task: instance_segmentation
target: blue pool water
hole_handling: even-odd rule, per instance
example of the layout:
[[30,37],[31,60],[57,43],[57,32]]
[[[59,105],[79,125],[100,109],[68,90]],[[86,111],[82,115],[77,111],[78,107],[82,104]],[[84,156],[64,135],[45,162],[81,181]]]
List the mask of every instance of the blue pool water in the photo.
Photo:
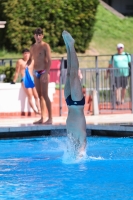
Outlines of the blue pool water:
[[133,138],[117,138],[91,137],[87,138],[88,142],[87,149],[87,153],[88,157],[86,159],[76,162],[71,163],[66,160],[64,154],[66,147],[66,137],[42,137],[38,138],[19,139],[5,140],[0,140],[0,200],[45,200],[43,199],[52,200],[125,200],[129,200],[133,199]]

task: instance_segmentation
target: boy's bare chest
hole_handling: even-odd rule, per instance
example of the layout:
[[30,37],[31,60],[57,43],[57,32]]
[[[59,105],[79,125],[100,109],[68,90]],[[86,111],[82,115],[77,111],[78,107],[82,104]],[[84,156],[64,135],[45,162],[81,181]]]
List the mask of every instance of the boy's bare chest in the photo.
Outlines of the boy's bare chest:
[[33,51],[33,57],[36,58],[41,59],[39,58],[44,58],[46,54],[45,51],[45,49],[43,48],[34,48]]
[[22,61],[21,64],[21,70],[24,70],[26,67],[27,61]]

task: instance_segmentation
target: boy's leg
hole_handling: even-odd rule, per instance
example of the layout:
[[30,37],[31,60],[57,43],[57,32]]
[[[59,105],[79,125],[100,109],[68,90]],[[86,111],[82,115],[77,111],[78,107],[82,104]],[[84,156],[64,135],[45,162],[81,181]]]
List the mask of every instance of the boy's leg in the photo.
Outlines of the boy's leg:
[[121,87],[122,85],[121,96],[121,103],[123,104],[125,99],[126,91],[127,83],[128,85],[127,77],[122,76],[124,77],[122,77],[122,82]]
[[36,106],[38,110],[38,114],[41,114],[41,111],[39,98],[35,87],[33,89],[32,87],[33,94],[35,101]]
[[33,110],[36,114],[38,113],[37,110],[36,110],[32,100],[33,95],[32,90],[31,88],[25,88],[24,84],[22,82],[22,85],[26,94],[27,95],[29,104]]
[[[44,123],[46,124],[51,124],[52,122],[52,113],[51,104],[48,94],[48,89],[49,75],[44,73],[45,74],[42,74],[40,78],[41,94],[41,102],[43,111],[45,112],[45,104],[46,102],[46,106],[48,111],[48,120]],[[44,121],[42,122],[43,124],[44,122]]]
[[40,83],[40,79],[35,76],[34,77],[35,85],[38,95],[40,101],[41,113],[41,119],[39,119],[39,120],[34,122],[34,124],[41,124],[42,123],[45,116],[44,110],[44,106],[42,105],[45,104],[41,102],[43,102],[41,96],[41,90]]

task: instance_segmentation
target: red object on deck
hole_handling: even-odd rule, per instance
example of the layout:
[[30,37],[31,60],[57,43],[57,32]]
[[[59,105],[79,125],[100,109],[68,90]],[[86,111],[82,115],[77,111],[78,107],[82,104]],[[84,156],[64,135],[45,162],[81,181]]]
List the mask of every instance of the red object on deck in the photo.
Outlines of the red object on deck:
[[59,83],[60,71],[61,60],[53,60],[51,61],[50,72],[50,82],[52,82]]

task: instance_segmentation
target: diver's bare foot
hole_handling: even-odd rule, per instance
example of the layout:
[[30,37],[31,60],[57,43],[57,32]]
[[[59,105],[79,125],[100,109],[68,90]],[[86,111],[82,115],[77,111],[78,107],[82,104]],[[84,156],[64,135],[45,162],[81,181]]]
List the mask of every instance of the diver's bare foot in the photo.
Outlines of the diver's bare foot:
[[39,120],[32,123],[34,124],[42,124],[43,121],[42,118]]
[[67,46],[71,45],[74,45],[75,41],[72,37],[71,34],[66,31],[63,31],[62,35],[65,42],[65,44],[69,45]]
[[[66,47],[67,53],[67,57],[68,55],[69,53],[70,55],[70,51],[68,43],[67,44],[66,34],[63,34],[62,32],[62,36]],[[70,71],[70,64],[67,59],[67,71]]]
[[47,124],[45,125],[49,124],[52,124],[52,119],[48,119],[47,121],[43,122],[41,123],[43,124]]
[[[66,46],[67,52],[67,54],[70,54],[69,44],[68,46],[67,42],[66,35],[62,33],[62,35],[64,42]],[[67,58],[67,76],[70,76],[70,70],[71,66],[69,65],[71,65],[69,60]],[[63,32],[65,32],[64,30]]]
[[67,42],[66,41],[65,34],[62,33],[62,36],[67,50],[68,52],[68,47],[69,49]]

